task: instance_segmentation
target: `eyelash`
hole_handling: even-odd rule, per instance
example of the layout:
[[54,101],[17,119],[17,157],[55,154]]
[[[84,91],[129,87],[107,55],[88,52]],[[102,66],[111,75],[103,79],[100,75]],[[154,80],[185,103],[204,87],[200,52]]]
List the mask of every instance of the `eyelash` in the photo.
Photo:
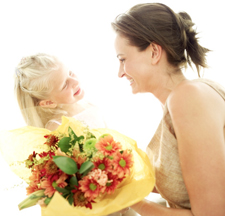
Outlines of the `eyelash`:
[[[71,70],[69,73],[69,76],[73,77],[74,75],[74,74]],[[64,90],[67,86],[69,84],[67,82],[69,81],[67,81],[64,86],[63,88]]]
[[71,70],[69,73],[70,76],[74,76],[74,74]]

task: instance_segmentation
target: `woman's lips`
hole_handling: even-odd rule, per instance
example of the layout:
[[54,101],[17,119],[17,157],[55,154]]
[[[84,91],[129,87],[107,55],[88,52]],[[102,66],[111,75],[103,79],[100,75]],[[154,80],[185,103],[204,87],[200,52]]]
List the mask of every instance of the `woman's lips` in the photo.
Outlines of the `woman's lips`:
[[81,91],[81,88],[80,88],[75,92],[74,96],[79,95]]

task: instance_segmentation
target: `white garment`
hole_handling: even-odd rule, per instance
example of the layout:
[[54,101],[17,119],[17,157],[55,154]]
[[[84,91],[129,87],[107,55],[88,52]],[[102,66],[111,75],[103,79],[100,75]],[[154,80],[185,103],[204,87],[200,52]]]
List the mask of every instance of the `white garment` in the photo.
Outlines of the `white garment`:
[[[103,116],[99,108],[95,106],[91,105],[90,107],[75,115],[72,117],[80,121],[85,125],[90,127],[91,128],[105,128],[106,126]],[[55,120],[51,120],[46,124],[53,122],[59,125],[62,124],[59,121]]]

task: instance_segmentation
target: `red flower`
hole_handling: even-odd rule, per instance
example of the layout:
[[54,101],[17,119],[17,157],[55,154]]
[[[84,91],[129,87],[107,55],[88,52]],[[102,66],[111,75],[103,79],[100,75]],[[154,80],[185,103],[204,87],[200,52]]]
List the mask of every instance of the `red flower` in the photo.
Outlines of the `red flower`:
[[50,159],[46,164],[45,166],[46,172],[49,176],[50,173],[50,175],[56,173],[58,171],[58,167],[52,159]]
[[73,199],[74,197],[74,204],[75,206],[79,206],[83,207],[81,206],[86,206],[89,202],[86,197],[85,197],[83,192],[79,191],[78,191],[74,194]]
[[34,158],[36,158],[37,152],[36,154],[34,150],[33,153],[29,155],[28,159],[26,161],[25,159],[26,167],[31,168],[33,167],[34,163]]
[[79,185],[80,185],[79,189],[83,192],[85,197],[90,201],[96,198],[100,193],[100,191],[102,188],[94,179],[90,178],[89,177],[89,176],[85,176],[82,180],[79,181]]
[[34,161],[34,158],[36,158],[37,152],[36,154],[34,150],[33,152],[30,156],[29,154],[28,160]]
[[50,147],[53,146],[54,147],[58,141],[59,140],[58,137],[55,136],[51,134],[43,136],[48,139],[47,140],[44,144],[46,144]]
[[56,191],[55,187],[58,187],[63,188],[67,186],[67,184],[66,180],[68,177],[68,175],[64,173],[60,170],[59,169],[58,173],[57,173],[50,175],[46,178],[42,178],[40,187],[43,189],[45,189],[44,193],[49,197],[53,197],[52,196],[55,192]]
[[117,186],[120,182],[119,180],[118,182],[117,176],[112,174],[113,173],[108,173],[108,181],[105,188],[105,192],[109,194],[114,193],[115,190]]
[[87,205],[84,206],[87,208],[88,208],[92,209],[92,205],[90,201]]
[[58,180],[56,180],[56,182],[57,186],[63,188],[67,186],[67,183],[65,182],[68,177],[68,175],[64,173],[61,175],[60,176]]
[[101,151],[106,155],[111,155],[122,148],[121,144],[119,142],[115,142],[112,136],[108,135],[109,136],[106,136],[102,138],[100,138],[100,139],[95,145],[96,149],[97,149]]
[[55,153],[51,151],[47,151],[49,152],[43,152],[39,154],[38,154],[41,158],[45,157],[49,155],[51,159],[53,155],[54,157],[55,155]]
[[92,162],[93,162],[95,167],[104,171],[108,172],[112,171],[112,164],[111,160],[105,157],[102,159],[101,159],[97,157],[95,158],[94,158]]
[[114,156],[113,164],[114,168],[113,174],[119,175],[117,176],[120,178],[121,178],[125,175],[129,175],[130,173],[130,169],[133,165],[132,154],[127,151],[129,150],[124,150],[122,154],[119,152],[117,152]]

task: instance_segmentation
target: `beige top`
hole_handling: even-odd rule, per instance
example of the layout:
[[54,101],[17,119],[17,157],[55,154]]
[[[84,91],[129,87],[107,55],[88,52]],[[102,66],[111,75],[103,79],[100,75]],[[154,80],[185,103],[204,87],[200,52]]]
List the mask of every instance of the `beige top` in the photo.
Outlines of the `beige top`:
[[[147,153],[152,160],[154,165],[156,178],[156,188],[163,198],[166,199],[170,207],[175,208],[191,208],[189,197],[186,189],[182,175],[179,158],[178,149],[178,145],[172,122],[170,114],[166,103],[164,108],[163,117],[154,135],[147,148]],[[209,80],[203,79],[197,79],[193,81],[195,81],[204,83],[208,85],[221,95],[221,96],[225,101],[225,88],[215,82]],[[153,158],[151,157],[153,153]]]

